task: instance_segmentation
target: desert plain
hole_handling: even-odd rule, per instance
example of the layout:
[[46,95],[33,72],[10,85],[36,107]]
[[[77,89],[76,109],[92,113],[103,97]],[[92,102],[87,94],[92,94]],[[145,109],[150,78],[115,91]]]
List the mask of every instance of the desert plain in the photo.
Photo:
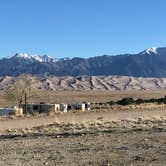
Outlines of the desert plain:
[[[58,113],[53,115],[47,114],[32,116],[1,118],[0,121],[0,165],[81,165],[104,165],[102,166],[112,165],[165,165],[166,161],[165,157],[166,153],[166,110],[158,108],[156,107],[152,109],[130,110],[113,110],[109,109],[105,110],[96,110],[81,112]],[[143,98],[159,98],[165,96],[166,91],[144,91],[146,90],[138,91],[132,91],[53,91],[39,91],[38,96],[34,96],[30,99],[35,102],[44,100],[45,99],[52,103],[57,102],[75,102],[79,101],[102,102],[106,102],[111,100],[115,101],[124,97]],[[3,98],[3,93],[1,93],[1,106],[9,104]]]

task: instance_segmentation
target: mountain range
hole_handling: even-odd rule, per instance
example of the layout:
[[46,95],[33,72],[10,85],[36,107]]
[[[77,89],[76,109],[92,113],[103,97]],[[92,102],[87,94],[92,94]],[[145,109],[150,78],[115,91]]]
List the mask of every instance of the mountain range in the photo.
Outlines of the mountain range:
[[10,58],[6,58],[0,59],[0,76],[17,76],[23,73],[35,75],[64,76],[78,76],[82,75],[93,76],[106,75],[104,76],[113,75],[125,76],[144,77],[166,77],[166,47],[162,47],[158,48],[153,47],[136,54],[125,54],[113,56],[109,55],[105,55],[88,58],[82,58],[78,57],[72,58],[60,58],[62,59],[55,58],[45,55],[31,55],[24,53],[18,53]]

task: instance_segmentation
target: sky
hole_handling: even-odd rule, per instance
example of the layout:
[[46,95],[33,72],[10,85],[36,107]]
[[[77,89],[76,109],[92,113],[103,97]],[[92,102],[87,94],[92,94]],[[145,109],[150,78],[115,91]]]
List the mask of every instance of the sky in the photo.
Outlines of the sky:
[[60,58],[65,57],[82,57],[86,58],[105,54],[110,55],[114,55],[126,53],[138,53],[149,47],[162,47],[166,46],[166,22],[165,20],[166,12],[165,8],[166,4],[166,0],[0,0],[0,57],[6,57],[14,55],[18,52],[22,52],[32,54],[46,54],[51,56]]

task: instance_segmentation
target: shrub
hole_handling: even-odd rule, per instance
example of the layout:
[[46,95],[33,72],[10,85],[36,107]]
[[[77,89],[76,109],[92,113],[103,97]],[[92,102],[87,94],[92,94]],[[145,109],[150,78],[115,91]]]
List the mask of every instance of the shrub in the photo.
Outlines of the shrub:
[[136,101],[132,98],[124,98],[121,100],[117,101],[117,104],[121,105],[125,105],[134,104],[135,102]]
[[113,101],[106,102],[110,105],[114,105],[116,103],[114,101]]
[[160,98],[157,100],[158,104],[165,103],[166,103],[166,99],[164,98]]
[[[122,105],[138,104],[147,103],[154,103],[154,102],[159,104],[163,103],[166,104],[166,95],[164,98],[154,99],[156,98],[146,99],[139,99],[135,100],[132,98],[123,98],[123,99],[116,102],[117,104]],[[110,101],[110,105],[113,105],[112,101]]]
[[145,103],[145,100],[143,99],[138,99],[134,102],[137,104],[140,104]]
[[151,103],[158,102],[158,99],[151,98],[153,99],[149,99],[148,102],[153,102]]

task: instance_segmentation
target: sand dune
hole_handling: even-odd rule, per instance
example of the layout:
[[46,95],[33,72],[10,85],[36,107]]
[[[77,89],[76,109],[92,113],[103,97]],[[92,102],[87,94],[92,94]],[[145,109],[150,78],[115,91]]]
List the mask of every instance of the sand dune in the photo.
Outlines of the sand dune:
[[[33,87],[36,88],[46,90],[97,90],[107,90],[111,91],[118,90],[165,90],[166,88],[166,78],[149,78],[137,77],[117,76],[84,76],[74,77],[70,76],[58,77],[38,77],[32,76],[34,77],[31,77],[33,81]],[[10,77],[6,76],[8,77],[1,77],[0,80],[0,89],[2,90],[8,87],[12,86],[16,79],[15,77]]]

